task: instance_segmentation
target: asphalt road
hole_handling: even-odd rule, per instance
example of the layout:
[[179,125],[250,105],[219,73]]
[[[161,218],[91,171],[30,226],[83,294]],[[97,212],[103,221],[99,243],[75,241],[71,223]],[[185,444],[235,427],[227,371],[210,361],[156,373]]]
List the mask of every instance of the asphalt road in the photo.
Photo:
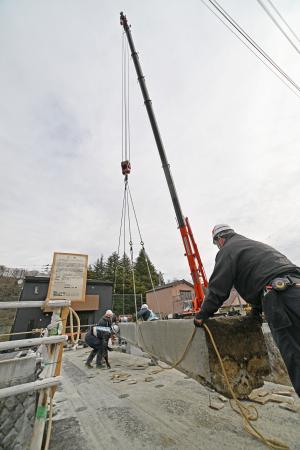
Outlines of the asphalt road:
[[[219,394],[205,387],[181,373],[173,369],[154,374],[155,368],[148,366],[148,359],[113,351],[109,355],[112,369],[88,369],[83,365],[89,349],[73,350],[64,353],[63,374],[64,380],[62,388],[56,393],[52,434],[50,450],[104,450],[116,449],[120,450],[161,449],[214,449],[246,450],[265,448],[265,445],[250,436],[243,428],[241,417],[232,410],[228,400],[219,398]],[[289,446],[291,450],[300,449],[300,414],[283,409],[276,403],[268,403],[264,405],[256,405],[260,418],[253,424],[267,437],[278,438]],[[273,389],[279,386],[267,382],[266,389]],[[220,410],[211,408],[210,404],[214,406],[223,406]]]

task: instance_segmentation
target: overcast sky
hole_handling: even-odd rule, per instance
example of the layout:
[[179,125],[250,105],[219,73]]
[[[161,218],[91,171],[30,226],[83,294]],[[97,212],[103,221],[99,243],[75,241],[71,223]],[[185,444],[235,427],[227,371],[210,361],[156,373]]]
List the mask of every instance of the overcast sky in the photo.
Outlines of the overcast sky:
[[[253,55],[200,1],[150,0],[112,1],[90,0],[30,0],[24,1],[2,0],[0,4],[0,76],[1,232],[0,265],[31,268],[51,263],[54,250],[88,254],[91,264],[102,254],[106,257],[117,249],[124,183],[120,168],[121,156],[121,61],[122,29],[118,21],[121,9],[127,14],[150,94],[183,211],[190,220],[207,273],[212,271],[216,250],[211,241],[211,229],[215,223],[230,223],[237,232],[277,247],[300,266],[300,155],[300,100]],[[164,273],[165,280],[190,276],[170,197],[133,67],[130,60],[131,164],[130,186],[146,249],[154,265]],[[220,0],[221,4],[296,82],[300,84],[300,56],[282,35],[255,0]],[[299,0],[273,0],[294,31],[299,35],[300,5]],[[139,238],[134,233],[134,253],[139,252]]]

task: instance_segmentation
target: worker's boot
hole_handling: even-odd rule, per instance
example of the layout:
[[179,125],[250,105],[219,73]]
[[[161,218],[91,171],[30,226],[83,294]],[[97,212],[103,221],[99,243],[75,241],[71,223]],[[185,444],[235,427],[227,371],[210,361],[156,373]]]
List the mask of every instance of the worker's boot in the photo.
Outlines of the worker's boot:
[[93,366],[88,362],[86,362],[85,365],[87,368],[93,368]]
[[97,364],[96,367],[96,369],[104,369],[105,368],[104,364],[100,363],[102,364]]

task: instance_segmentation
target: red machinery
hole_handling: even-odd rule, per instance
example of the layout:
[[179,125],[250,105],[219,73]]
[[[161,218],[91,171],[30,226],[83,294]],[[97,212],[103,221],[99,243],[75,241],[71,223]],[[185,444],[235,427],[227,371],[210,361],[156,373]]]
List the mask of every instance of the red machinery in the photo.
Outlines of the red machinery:
[[193,299],[193,305],[192,310],[183,312],[187,314],[197,312],[201,307],[204,297],[204,288],[207,288],[208,283],[202,262],[200,256],[188,219],[183,216],[177,193],[175,187],[161,137],[153,110],[152,103],[150,99],[146,85],[144,76],[142,72],[138,56],[133,41],[130,29],[125,15],[121,11],[120,18],[121,22],[127,37],[132,56],[146,108],[160,157],[175,211],[178,222],[179,229],[181,234],[192,277],[195,291],[195,299]]

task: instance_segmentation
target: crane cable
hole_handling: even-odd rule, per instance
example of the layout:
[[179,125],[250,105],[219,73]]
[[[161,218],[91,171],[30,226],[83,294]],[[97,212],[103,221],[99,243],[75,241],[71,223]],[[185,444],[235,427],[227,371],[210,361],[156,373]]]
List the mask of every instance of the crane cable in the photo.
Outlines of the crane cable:
[[128,185],[128,190],[135,219],[137,228],[139,235],[140,239],[140,243],[147,267],[147,269],[149,277],[151,284],[152,290],[154,293],[156,303],[156,307],[160,318],[161,318],[161,313],[159,301],[158,296],[156,290],[154,286],[153,278],[151,274],[150,266],[148,257],[146,252],[144,243],[140,229],[140,228],[133,201],[131,193],[129,186]]
[[[132,231],[130,215],[130,204],[133,211],[142,249],[142,253],[145,259],[147,269],[153,292],[155,293],[156,305],[160,318],[161,316],[158,299],[154,286],[153,278],[151,273],[149,260],[145,248],[137,216],[129,186],[128,176],[131,170],[130,160],[131,152],[130,122],[129,81],[129,72],[130,66],[129,62],[130,56],[129,45],[126,39],[124,30],[122,36],[122,112],[121,116],[122,124],[122,141],[121,145],[122,155],[122,160],[121,165],[124,178],[124,192],[118,243],[117,261],[114,270],[114,283],[113,292],[115,297],[116,293],[116,288],[118,264],[120,253],[121,239],[123,230],[123,281],[122,285],[123,291],[123,316],[125,313],[125,280],[126,246],[126,219],[128,223],[130,262],[132,275],[135,309],[136,316],[137,312],[136,286],[134,268],[134,259],[133,246]],[[113,299],[113,307],[114,305],[114,298]]]

